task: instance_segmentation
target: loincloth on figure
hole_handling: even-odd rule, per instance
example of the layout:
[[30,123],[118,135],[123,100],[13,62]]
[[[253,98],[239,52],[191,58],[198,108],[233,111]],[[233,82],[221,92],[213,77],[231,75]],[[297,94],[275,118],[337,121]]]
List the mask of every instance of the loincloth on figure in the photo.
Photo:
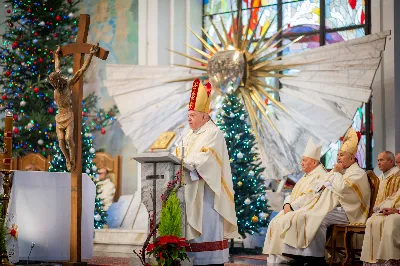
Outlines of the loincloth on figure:
[[[72,108],[60,108],[58,113],[55,118],[57,131],[57,135],[58,139],[60,139],[64,137],[63,134],[60,135],[61,132],[58,131],[63,131],[67,129],[68,127],[71,129],[73,129],[73,123],[74,115],[71,109]],[[70,131],[73,132],[73,130]]]

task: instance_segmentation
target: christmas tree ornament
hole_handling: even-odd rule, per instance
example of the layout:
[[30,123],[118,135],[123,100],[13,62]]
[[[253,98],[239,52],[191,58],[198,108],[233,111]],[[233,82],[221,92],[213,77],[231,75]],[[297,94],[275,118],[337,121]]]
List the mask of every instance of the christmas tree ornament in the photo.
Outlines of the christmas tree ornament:
[[6,100],[7,99],[7,95],[2,95],[2,100]]
[[238,140],[240,139],[240,135],[238,134],[234,137]]
[[243,113],[240,117],[240,121],[241,119],[243,121],[245,118],[244,114]]
[[259,220],[257,216],[255,214],[252,218],[252,222],[255,223],[257,223]]
[[239,152],[237,155],[237,158],[242,159],[243,157],[243,153]]
[[235,115],[234,113],[230,113],[230,117],[232,118],[236,116]]
[[68,14],[68,16],[69,18],[73,18],[74,16],[74,14],[72,12]]
[[251,200],[248,198],[246,198],[244,202],[247,206],[248,205],[251,203]]
[[89,152],[93,154],[95,153],[95,149],[93,147],[89,149]]
[[39,92],[39,88],[37,87],[36,88],[35,86],[34,91],[36,94]]
[[104,134],[102,135],[106,134],[106,131],[103,127],[101,130],[101,134]]
[[239,187],[241,187],[243,183],[240,181],[237,183]]
[[43,139],[39,139],[38,142],[39,145],[43,145],[44,143]]
[[86,173],[89,174],[90,174],[91,170],[90,172],[90,169],[86,169]]
[[96,221],[100,221],[101,220],[101,216],[98,214],[97,213],[94,217],[94,218]]
[[91,171],[96,171],[97,169],[97,168],[94,164],[91,169],[93,170]]
[[263,212],[262,213],[261,211],[260,216],[262,220],[266,220],[268,216],[268,214]]
[[250,176],[254,176],[255,172],[252,170],[250,170],[249,173]]
[[38,24],[43,27],[45,26],[45,22],[43,21],[42,21]]
[[19,133],[19,131],[18,127],[14,127],[13,130],[14,133],[17,134]]
[[265,178],[261,173],[260,178],[261,180],[265,180]]
[[264,195],[263,194],[260,198],[260,200],[264,201],[266,199]]

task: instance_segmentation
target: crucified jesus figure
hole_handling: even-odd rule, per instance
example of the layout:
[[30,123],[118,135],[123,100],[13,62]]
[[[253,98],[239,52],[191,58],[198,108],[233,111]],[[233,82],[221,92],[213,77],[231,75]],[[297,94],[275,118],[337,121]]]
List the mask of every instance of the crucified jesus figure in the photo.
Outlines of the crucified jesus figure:
[[[79,81],[79,80],[88,68],[93,57],[99,50],[98,44],[91,47],[89,56],[84,63],[81,69],[77,71],[71,79],[61,76],[60,63],[59,59],[61,52],[60,45],[55,52],[55,72],[50,73],[49,80],[50,84],[54,87],[54,99],[59,108],[58,113],[55,118],[56,122],[56,132],[60,148],[65,157],[66,161],[67,170],[72,172],[75,168],[75,145],[73,137],[74,123],[74,115],[71,106],[71,94],[74,84]],[[68,144],[69,152],[67,151],[66,144]]]

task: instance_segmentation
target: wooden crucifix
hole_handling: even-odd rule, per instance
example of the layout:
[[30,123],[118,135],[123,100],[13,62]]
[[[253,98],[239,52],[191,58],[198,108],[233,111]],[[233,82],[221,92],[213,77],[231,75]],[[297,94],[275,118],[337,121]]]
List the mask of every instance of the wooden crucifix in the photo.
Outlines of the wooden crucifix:
[[[83,79],[82,75],[72,88],[72,106],[74,121],[74,126],[73,139],[75,143],[76,151],[75,158],[75,168],[71,173],[71,215],[70,238],[70,265],[82,265],[81,260],[81,232],[82,198],[82,138],[81,134],[82,114],[83,86]],[[73,55],[74,57],[73,72],[76,74],[83,66],[85,54],[89,54],[93,45],[86,43],[90,24],[90,16],[86,14],[80,14],[78,33],[75,43],[61,47],[60,56]],[[106,61],[109,51],[99,48],[99,50],[94,56]]]

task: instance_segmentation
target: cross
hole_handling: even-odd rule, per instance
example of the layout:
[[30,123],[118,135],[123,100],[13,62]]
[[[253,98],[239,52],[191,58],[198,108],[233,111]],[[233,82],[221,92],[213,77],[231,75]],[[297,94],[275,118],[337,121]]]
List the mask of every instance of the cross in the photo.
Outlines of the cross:
[[[82,138],[81,134],[82,112],[83,86],[83,79],[82,76],[74,86],[72,92],[72,108],[74,115],[74,138],[76,149],[76,168],[71,174],[71,215],[70,238],[70,261],[69,265],[84,265],[86,264],[81,262],[81,232],[82,198]],[[90,54],[90,48],[94,45],[86,43],[90,24],[90,16],[86,14],[80,14],[78,33],[75,43],[61,47],[61,56],[72,55],[74,56],[73,70],[75,74],[83,66],[85,54]],[[100,47],[99,52],[95,56],[103,60],[106,60],[109,52]]]

